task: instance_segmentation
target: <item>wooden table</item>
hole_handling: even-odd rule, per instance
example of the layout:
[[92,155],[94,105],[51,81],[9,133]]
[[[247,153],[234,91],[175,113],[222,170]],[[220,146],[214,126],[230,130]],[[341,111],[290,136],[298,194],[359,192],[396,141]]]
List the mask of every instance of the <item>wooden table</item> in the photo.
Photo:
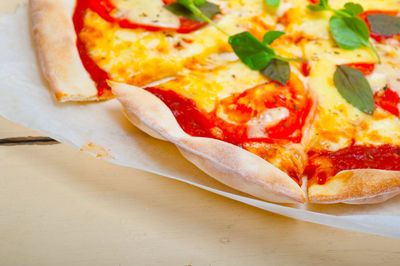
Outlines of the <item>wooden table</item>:
[[[0,265],[208,265],[355,265],[398,264],[400,260],[400,240],[347,231],[290,219],[269,213],[160,176],[103,162],[64,145],[45,142],[32,144],[23,139],[8,139],[8,145],[0,145]],[[32,136],[37,137],[41,134],[8,121],[0,117],[0,139]],[[0,12],[12,11],[17,4],[26,2],[22,0],[1,0]]]

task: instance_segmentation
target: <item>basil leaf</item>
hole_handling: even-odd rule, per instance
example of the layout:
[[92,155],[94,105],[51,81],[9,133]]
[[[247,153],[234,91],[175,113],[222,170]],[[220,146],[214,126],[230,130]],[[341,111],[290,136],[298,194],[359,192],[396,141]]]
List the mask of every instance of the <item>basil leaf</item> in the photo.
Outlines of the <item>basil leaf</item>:
[[[164,7],[175,15],[184,17],[190,20],[195,21],[204,22],[205,20],[194,13],[188,8],[189,6],[195,4],[190,0],[178,0],[177,2],[170,4],[164,6]],[[221,13],[221,12],[218,6],[214,4],[209,2],[206,2],[197,8],[207,17],[211,19],[214,15]]]
[[280,4],[280,0],[264,0],[265,3],[269,6],[274,7],[278,7]]
[[367,19],[371,26],[372,33],[373,32],[374,32],[384,36],[391,36],[395,35],[400,34],[400,18],[398,17],[388,15],[380,14],[373,14],[375,15],[371,15],[367,16]]
[[253,36],[250,32],[246,31],[229,37],[229,43],[236,54],[243,63],[247,65],[250,69],[255,70],[260,70],[266,67],[269,62],[275,55],[274,50],[268,47]]
[[270,31],[266,33],[263,38],[263,43],[267,45],[268,45],[272,44],[275,40],[284,35],[285,35],[285,33],[281,31]]
[[199,7],[199,9],[204,15],[210,19],[214,16],[221,13],[219,6],[213,3],[207,2],[204,3],[204,4]]
[[334,75],[334,83],[338,91],[346,101],[361,111],[372,115],[375,109],[373,94],[371,87],[367,80],[364,76],[362,72],[356,69],[349,67],[345,65],[339,65]]
[[368,46],[369,40],[369,31],[368,27],[364,21],[356,17],[346,17],[332,16],[330,20],[330,29],[333,37],[337,43],[341,48],[348,49],[354,49],[365,46]]
[[290,77],[290,67],[289,63],[281,60],[275,59],[271,59],[266,68],[261,71],[261,73],[272,80],[276,81],[280,83],[285,86]]
[[310,4],[307,6],[308,8],[309,9],[316,12],[321,11],[327,10],[325,8],[319,5],[316,5]]
[[320,0],[319,5],[325,8],[328,8],[329,7],[328,0]]
[[359,4],[357,3],[349,2],[344,5],[344,10],[349,11],[351,15],[356,16],[360,15],[364,10],[364,8]]
[[199,7],[200,6],[206,3],[206,0],[194,0],[193,3],[197,6]]

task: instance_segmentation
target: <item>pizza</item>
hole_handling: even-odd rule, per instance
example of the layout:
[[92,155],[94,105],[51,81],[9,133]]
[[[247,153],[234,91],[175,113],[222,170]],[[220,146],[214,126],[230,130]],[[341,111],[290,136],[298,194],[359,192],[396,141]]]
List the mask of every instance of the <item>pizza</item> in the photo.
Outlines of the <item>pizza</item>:
[[264,200],[282,203],[341,203],[362,204],[382,202],[400,193],[400,16],[400,3],[396,0],[335,1],[319,0],[102,0],[30,0],[33,32],[42,69],[57,100],[61,102],[109,100],[115,97],[120,101],[129,120],[137,127],[154,137],[174,143],[186,158],[209,175],[229,186]]

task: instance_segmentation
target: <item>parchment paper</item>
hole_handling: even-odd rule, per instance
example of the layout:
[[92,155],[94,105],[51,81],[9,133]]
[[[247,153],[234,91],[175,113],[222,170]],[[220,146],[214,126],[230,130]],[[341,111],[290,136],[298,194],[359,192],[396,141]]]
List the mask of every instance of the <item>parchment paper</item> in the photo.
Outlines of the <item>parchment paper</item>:
[[79,149],[84,150],[114,163],[143,170],[191,184],[198,187],[235,200],[272,212],[297,219],[331,226],[381,235],[400,238],[400,196],[381,204],[356,206],[340,204],[330,205],[280,205],[257,200],[227,187],[217,182],[199,170],[183,158],[172,144],[154,139],[141,132],[129,123],[122,113],[120,104],[115,100],[100,103],[84,104],[58,104],[49,92],[48,86],[41,74],[38,64],[30,32],[30,21],[26,7],[20,7],[15,14],[9,14],[0,18],[0,114],[8,119],[38,131],[63,143]]

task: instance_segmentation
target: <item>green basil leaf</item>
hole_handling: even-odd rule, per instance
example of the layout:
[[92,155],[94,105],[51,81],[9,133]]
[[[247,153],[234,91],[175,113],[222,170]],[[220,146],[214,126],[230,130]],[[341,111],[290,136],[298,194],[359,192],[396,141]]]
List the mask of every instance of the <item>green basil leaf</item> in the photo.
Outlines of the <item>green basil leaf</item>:
[[261,71],[261,73],[272,80],[276,81],[280,83],[285,86],[290,77],[290,67],[289,63],[281,60],[275,59],[271,59],[266,68]]
[[199,10],[207,17],[211,19],[216,15],[221,13],[219,6],[213,3],[207,2],[204,3],[204,4],[199,7]]
[[368,27],[364,21],[356,17],[344,17],[332,16],[330,20],[330,29],[333,37],[337,43],[341,48],[348,49],[354,49],[365,46],[368,46],[369,38],[369,31]]
[[320,0],[318,4],[310,4],[307,6],[310,10],[315,11],[320,11],[327,10],[329,9],[328,0]]
[[309,9],[316,12],[321,11],[327,10],[326,9],[326,8],[322,6],[318,5],[309,4],[307,7],[309,8],[307,9]]
[[206,0],[194,0],[193,3],[197,6],[199,7],[200,6],[206,3]]
[[375,109],[373,94],[371,87],[367,80],[364,76],[362,72],[356,69],[349,67],[345,65],[339,65],[334,75],[334,83],[338,91],[346,101],[361,111],[372,115]]
[[265,3],[269,6],[274,7],[278,7],[280,4],[280,0],[264,0]]
[[270,31],[266,33],[263,38],[263,43],[267,45],[268,45],[272,44],[275,40],[284,35],[285,35],[285,33],[281,31]]
[[371,31],[387,37],[395,35],[400,34],[400,18],[398,17],[382,14],[375,14],[367,16],[368,22],[370,23],[371,27]]
[[328,0],[320,0],[319,5],[325,8],[328,8],[329,7]]
[[243,63],[247,65],[250,69],[255,70],[260,70],[266,67],[269,62],[275,55],[274,50],[268,47],[263,43],[253,36],[250,32],[246,31],[229,37],[229,43],[235,53]]
[[[181,16],[194,21],[204,22],[204,19],[198,16],[194,13],[191,11],[189,7],[195,4],[190,0],[178,0],[177,2],[163,6],[165,8],[174,14],[178,16]],[[221,13],[221,12],[218,6],[214,4],[209,2],[206,2],[197,8],[207,17],[211,19],[214,15]]]
[[363,11],[364,13],[364,8],[359,4],[357,3],[349,2],[344,5],[344,9],[348,11],[351,15],[356,16],[360,15]]

